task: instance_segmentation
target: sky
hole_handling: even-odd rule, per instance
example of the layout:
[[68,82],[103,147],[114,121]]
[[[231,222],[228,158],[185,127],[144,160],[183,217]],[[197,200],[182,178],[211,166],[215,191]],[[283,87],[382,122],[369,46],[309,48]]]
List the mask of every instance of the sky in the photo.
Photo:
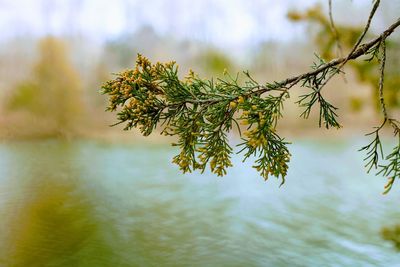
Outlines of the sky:
[[[304,10],[318,2],[328,2],[315,0],[201,0],[39,0],[0,0],[0,23],[1,39],[28,35],[41,36],[49,33],[54,35],[77,34],[96,40],[101,41],[113,39],[127,32],[134,32],[144,26],[150,26],[159,34],[173,36],[177,38],[198,40],[224,47],[232,47],[249,46],[265,41],[290,41],[304,34],[304,25],[295,25],[286,19],[286,14],[289,9],[295,8]],[[343,6],[343,2],[353,8],[364,7],[372,1],[369,0],[339,0],[333,3],[338,3]],[[400,1],[395,0],[398,8]],[[359,18],[354,16],[353,21]]]

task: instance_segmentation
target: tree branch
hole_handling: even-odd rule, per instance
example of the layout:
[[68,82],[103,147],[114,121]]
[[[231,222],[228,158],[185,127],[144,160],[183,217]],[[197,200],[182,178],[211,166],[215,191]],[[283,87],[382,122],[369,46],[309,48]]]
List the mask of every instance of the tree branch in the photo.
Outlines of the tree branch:
[[[342,62],[337,69],[338,69],[338,73],[348,61],[349,60],[352,53],[357,50],[362,41],[366,35],[369,29],[373,18],[380,4],[380,0],[375,0],[375,2],[372,8],[370,13],[366,24],[362,33],[357,40],[351,51],[346,58],[345,61]],[[333,74],[329,76],[320,87],[319,90],[320,90],[331,80],[334,75],[335,74]]]
[[383,115],[385,122],[388,118],[388,115],[384,99],[383,89],[384,87],[384,76],[385,72],[386,56],[386,43],[384,39],[382,42],[382,55],[380,61],[380,71],[379,90],[379,97]]
[[[396,28],[400,26],[400,18],[398,18],[395,23],[390,26],[376,38],[359,46],[357,49],[350,53],[345,57],[334,59],[322,65],[316,69],[312,71],[295,76],[284,80],[277,83],[282,87],[290,88],[292,87],[302,80],[316,75],[328,69],[339,65],[358,58],[364,55],[373,47],[384,40],[393,33]],[[262,93],[270,90],[266,87],[262,87],[257,91],[254,92],[258,93]]]

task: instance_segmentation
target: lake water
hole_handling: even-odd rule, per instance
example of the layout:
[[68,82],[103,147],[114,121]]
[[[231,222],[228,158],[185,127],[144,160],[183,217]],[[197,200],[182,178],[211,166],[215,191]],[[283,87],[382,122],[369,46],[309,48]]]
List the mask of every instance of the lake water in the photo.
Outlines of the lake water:
[[63,142],[59,141],[0,143],[0,266],[34,267],[39,266],[267,266],[400,266],[400,255],[391,244],[381,238],[380,229],[400,222],[400,185],[396,183],[388,196],[381,195],[385,179],[364,173],[362,155],[356,150],[362,145],[347,141],[301,141],[290,146],[293,155],[286,184],[279,189],[279,182],[272,178],[265,183],[250,167],[251,163],[242,165],[239,157],[234,158],[234,166],[226,177],[218,178],[208,173],[182,175],[170,161],[176,151],[168,146],[99,143],[86,141]]

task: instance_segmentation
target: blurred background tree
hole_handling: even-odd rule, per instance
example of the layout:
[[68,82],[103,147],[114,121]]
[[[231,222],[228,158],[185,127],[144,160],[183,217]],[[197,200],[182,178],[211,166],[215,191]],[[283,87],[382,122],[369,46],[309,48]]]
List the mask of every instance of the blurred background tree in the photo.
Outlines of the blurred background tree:
[[[65,45],[62,41],[54,37],[46,37],[39,42],[39,49],[38,60],[33,68],[32,77],[28,80],[22,82],[15,87],[8,101],[7,108],[10,111],[23,110],[35,116],[37,120],[44,120],[48,126],[47,129],[43,129],[43,134],[52,136],[65,135],[70,135],[77,131],[79,124],[82,119],[83,110],[82,93],[82,85],[79,75],[69,60],[67,56]],[[26,128],[35,128],[32,124],[26,121]]]

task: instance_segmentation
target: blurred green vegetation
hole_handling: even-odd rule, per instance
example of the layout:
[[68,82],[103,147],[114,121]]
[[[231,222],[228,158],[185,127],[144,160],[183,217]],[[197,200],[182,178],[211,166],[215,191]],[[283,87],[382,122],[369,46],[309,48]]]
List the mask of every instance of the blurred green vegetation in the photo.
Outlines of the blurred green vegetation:
[[[64,135],[73,133],[76,129],[83,113],[82,90],[82,83],[78,73],[70,61],[67,55],[65,45],[62,40],[52,37],[46,37],[39,42],[38,59],[32,70],[32,74],[29,80],[21,82],[16,86],[8,100],[6,107],[8,111],[24,110],[33,115],[39,120],[43,120],[52,125],[47,129],[42,129],[49,135]],[[26,132],[33,126],[26,122]]]
[[216,49],[207,49],[207,50],[201,53],[198,57],[198,61],[200,66],[204,71],[206,75],[211,75],[222,76],[223,73],[226,68],[226,70],[230,70],[232,69],[234,64],[233,63],[231,59],[224,53]]
[[[344,53],[342,56],[351,50],[363,30],[363,26],[352,26],[336,24],[338,35],[336,36],[329,19],[323,10],[321,5],[317,5],[303,12],[294,11],[288,12],[288,18],[296,22],[306,22],[312,25],[318,25],[319,29],[315,36],[314,40],[319,50],[319,52],[324,59],[329,60],[339,56]],[[390,107],[400,107],[400,77],[398,74],[400,63],[398,59],[400,55],[400,42],[397,41],[392,38],[387,41],[387,57],[385,73],[385,89],[384,91],[386,102]],[[378,110],[379,107],[379,99],[378,95],[379,79],[379,65],[378,60],[374,59],[370,61],[367,57],[362,60],[348,62],[354,71],[359,81],[369,85],[374,91],[372,96]],[[355,104],[353,97],[350,104],[357,110],[362,107],[358,104],[363,100],[357,99]],[[338,41],[344,51],[340,51],[337,40]]]
[[[21,165],[25,167],[18,170],[12,188],[14,193],[24,195],[12,209],[0,210],[1,215],[7,215],[1,226],[8,230],[4,235],[3,244],[0,244],[0,259],[5,259],[7,265],[2,265],[0,260],[0,266],[21,267],[64,266],[105,266],[104,262],[109,262],[113,266],[121,266],[105,233],[108,227],[106,222],[96,217],[96,203],[88,193],[84,182],[82,182],[80,170],[73,162],[80,150],[66,142],[64,143],[50,143],[33,151],[28,150],[29,145],[23,146],[23,152],[15,155],[9,163],[14,166]],[[36,164],[42,164],[39,168]]]
[[386,227],[382,228],[381,233],[381,234],[383,238],[384,239],[392,242],[396,248],[396,249],[400,251],[400,224],[398,224],[390,227]]

